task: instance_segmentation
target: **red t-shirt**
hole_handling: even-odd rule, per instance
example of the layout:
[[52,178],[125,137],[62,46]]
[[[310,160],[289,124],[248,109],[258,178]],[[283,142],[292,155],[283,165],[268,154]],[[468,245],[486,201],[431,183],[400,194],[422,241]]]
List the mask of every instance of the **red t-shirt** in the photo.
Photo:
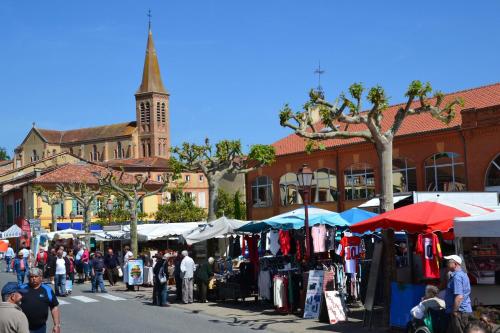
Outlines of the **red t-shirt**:
[[346,273],[356,273],[357,269],[357,260],[360,254],[360,250],[361,238],[354,236],[350,237],[343,237],[340,242],[339,249],[337,252],[339,255],[344,257],[345,261],[345,269]]
[[422,255],[423,267],[423,272],[424,278],[431,279],[440,279],[440,273],[439,262],[442,257],[442,255],[438,237],[433,233],[429,234],[419,234],[417,239],[416,250],[415,248],[416,253]]
[[290,253],[291,247],[291,239],[290,232],[288,231],[283,230],[279,230],[279,238],[280,248],[283,255],[287,255]]

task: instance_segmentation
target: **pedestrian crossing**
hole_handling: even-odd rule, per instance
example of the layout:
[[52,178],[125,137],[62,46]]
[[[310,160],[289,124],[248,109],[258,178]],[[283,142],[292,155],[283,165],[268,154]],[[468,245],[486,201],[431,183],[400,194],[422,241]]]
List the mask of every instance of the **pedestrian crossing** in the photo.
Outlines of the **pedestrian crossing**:
[[64,299],[58,297],[59,305],[68,305],[82,303],[98,303],[104,301],[110,301],[114,302],[119,301],[125,301],[128,299],[110,294],[106,294],[105,293],[101,294],[92,294],[92,297],[80,295],[76,296],[70,296]]

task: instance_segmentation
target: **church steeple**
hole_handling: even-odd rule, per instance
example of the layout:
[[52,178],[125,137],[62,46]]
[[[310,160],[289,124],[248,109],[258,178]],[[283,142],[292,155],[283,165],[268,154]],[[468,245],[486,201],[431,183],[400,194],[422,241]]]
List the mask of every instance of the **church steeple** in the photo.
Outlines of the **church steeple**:
[[160,71],[159,65],[153,40],[152,32],[150,26],[149,28],[148,37],[143,72],[142,81],[140,86],[136,94],[149,93],[153,93],[168,94],[168,93],[163,84]]

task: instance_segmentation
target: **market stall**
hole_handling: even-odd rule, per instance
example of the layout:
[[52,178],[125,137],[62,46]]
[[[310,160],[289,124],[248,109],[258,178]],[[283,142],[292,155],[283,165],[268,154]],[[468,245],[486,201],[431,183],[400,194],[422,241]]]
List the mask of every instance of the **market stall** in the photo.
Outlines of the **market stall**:
[[235,229],[236,230],[245,226],[249,222],[233,219],[229,219],[224,216],[208,223],[202,224],[193,229],[186,231],[182,234],[188,245],[190,245],[210,239],[219,237],[235,233]]
[[456,239],[456,246],[458,251],[464,258],[467,271],[471,281],[472,287],[471,298],[475,304],[490,305],[500,305],[500,211],[496,211],[489,214],[477,216],[455,219],[454,224],[454,231]]
[[0,239],[18,238],[21,237],[23,233],[22,229],[18,226],[14,224],[15,225],[13,225],[3,232],[0,232]]

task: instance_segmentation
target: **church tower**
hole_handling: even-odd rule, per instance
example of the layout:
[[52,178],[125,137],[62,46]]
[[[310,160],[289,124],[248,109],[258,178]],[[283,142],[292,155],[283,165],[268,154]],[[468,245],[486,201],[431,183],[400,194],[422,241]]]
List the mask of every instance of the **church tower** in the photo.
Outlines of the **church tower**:
[[143,72],[142,81],[140,86],[135,95],[136,103],[136,115],[138,134],[138,157],[159,157],[168,158],[170,154],[169,108],[169,94],[165,88],[162,81],[160,70],[152,35],[151,27],[149,27],[148,37]]

